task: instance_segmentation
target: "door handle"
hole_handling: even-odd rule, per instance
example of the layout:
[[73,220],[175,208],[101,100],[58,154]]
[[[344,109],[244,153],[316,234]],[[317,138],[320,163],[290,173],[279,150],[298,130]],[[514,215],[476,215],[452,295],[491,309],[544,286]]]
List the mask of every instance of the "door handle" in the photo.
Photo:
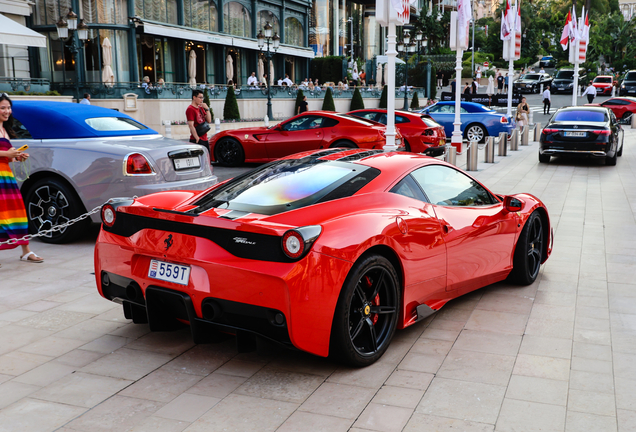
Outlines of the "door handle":
[[443,221],[441,221],[442,227],[442,231],[443,229],[444,234],[448,234],[452,229],[452,228],[447,222]]

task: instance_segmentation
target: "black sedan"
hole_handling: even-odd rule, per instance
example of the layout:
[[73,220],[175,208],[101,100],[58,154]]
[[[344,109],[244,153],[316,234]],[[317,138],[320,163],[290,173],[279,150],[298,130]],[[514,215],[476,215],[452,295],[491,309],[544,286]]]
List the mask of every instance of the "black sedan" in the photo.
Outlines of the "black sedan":
[[609,108],[585,106],[581,107],[567,107],[557,110],[541,133],[540,140],[539,163],[550,163],[551,156],[564,155],[587,155],[598,158],[604,158],[607,165],[616,165],[617,157],[622,156],[624,133],[613,112]]
[[515,81],[514,82],[514,90],[521,93],[525,92],[534,93],[539,93],[543,84],[543,88],[552,83],[553,79],[549,74],[545,73],[529,73],[524,75]]

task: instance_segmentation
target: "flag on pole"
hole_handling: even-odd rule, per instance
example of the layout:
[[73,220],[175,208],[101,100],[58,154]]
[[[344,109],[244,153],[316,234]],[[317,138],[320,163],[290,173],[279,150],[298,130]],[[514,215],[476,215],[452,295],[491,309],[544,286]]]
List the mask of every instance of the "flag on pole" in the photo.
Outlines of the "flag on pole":
[[463,49],[468,49],[469,31],[469,24],[472,17],[472,9],[471,0],[458,0],[457,6],[458,18],[458,45]]
[[584,15],[585,19],[582,27],[581,28],[579,46],[579,63],[582,63],[586,61],[586,54],[589,41],[589,27],[590,29],[589,20],[589,13],[583,9],[582,15]]
[[565,51],[568,47],[570,28],[570,24],[572,19],[570,10],[569,12],[568,10],[568,15],[567,15],[564,27],[560,41],[561,46]]
[[510,6],[508,1],[506,1],[505,14],[502,10],[501,28],[500,39],[503,40],[509,40],[511,32],[510,21]]
[[515,25],[515,47],[514,60],[520,59],[521,43],[521,21],[520,12],[521,8],[520,5],[520,1],[518,1],[516,6]]
[[576,15],[574,5],[572,9],[572,14],[570,22],[570,27],[569,32],[570,42],[573,43],[580,39],[577,20],[576,19]]

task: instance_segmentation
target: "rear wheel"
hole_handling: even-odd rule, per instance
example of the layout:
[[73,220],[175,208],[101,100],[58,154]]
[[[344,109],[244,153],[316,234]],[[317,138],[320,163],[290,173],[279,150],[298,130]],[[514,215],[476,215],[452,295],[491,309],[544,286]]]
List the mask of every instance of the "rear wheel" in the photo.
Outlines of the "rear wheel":
[[485,142],[485,139],[488,134],[486,130],[482,125],[478,124],[472,124],[467,126],[464,133],[464,137],[470,142],[475,141],[481,143]]
[[329,147],[334,148],[339,148],[337,147],[344,148],[357,148],[355,144],[353,142],[345,140],[341,140],[336,142]]
[[243,163],[245,159],[245,155],[241,144],[235,140],[230,138],[223,138],[216,143],[214,151],[215,151],[215,158],[218,163],[225,166],[237,166]]
[[509,276],[512,281],[522,285],[530,285],[535,281],[538,275],[543,256],[545,236],[544,235],[542,218],[537,211],[534,211],[527,220],[519,238],[514,252],[513,269]]
[[355,366],[366,366],[372,364],[382,356],[389,346],[397,325],[401,300],[398,276],[391,263],[381,255],[370,255],[360,259],[353,267],[344,283],[334,315],[330,347],[330,355],[348,364]]
[[630,124],[631,122],[631,118],[633,115],[633,113],[631,112],[625,112],[622,117],[623,118],[621,119],[626,121],[626,124]]

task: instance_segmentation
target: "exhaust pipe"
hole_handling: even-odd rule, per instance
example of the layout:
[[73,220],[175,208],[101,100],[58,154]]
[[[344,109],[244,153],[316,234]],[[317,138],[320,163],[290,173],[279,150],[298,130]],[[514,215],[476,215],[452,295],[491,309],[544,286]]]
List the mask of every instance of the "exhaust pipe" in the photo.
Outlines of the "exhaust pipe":
[[217,320],[221,317],[222,313],[221,306],[217,302],[213,301],[206,301],[202,306],[202,315],[205,320],[209,321],[213,321]]

